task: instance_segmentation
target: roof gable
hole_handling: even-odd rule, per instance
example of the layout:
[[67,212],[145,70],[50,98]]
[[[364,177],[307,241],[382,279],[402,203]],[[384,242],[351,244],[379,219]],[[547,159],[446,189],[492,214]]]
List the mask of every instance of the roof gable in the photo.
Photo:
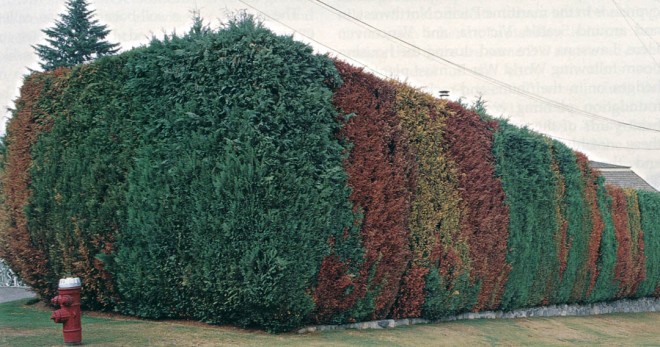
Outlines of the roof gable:
[[588,162],[592,168],[597,170],[604,178],[606,183],[623,188],[630,188],[634,189],[655,192],[659,192],[655,188],[634,172],[631,167],[592,161]]

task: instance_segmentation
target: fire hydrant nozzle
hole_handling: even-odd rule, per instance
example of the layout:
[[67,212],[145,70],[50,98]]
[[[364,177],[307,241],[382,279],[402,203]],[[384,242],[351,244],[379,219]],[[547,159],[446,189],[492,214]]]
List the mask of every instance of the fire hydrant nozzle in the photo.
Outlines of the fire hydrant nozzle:
[[66,278],[59,281],[59,295],[53,298],[51,301],[53,305],[59,305],[61,308],[53,312],[51,318],[54,322],[63,324],[63,332],[64,342],[68,344],[78,344],[82,343],[81,313],[80,306],[80,299],[81,283],[79,278]]
[[54,311],[52,315],[51,314],[51,319],[56,323],[65,323],[70,317],[70,313],[66,310],[61,309]]
[[69,295],[59,295],[50,300],[53,305],[67,306],[67,307],[72,305],[73,303],[73,297]]

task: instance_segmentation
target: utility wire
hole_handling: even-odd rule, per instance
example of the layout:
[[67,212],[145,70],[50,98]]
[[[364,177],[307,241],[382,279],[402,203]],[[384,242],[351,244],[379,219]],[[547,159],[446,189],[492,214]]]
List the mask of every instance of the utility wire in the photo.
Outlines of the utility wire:
[[557,136],[553,135],[547,135],[550,137],[559,140],[572,142],[577,143],[594,146],[595,146],[618,149],[639,150],[656,151],[660,151],[660,148],[652,148],[634,147],[618,146],[602,144],[593,143],[589,142],[574,140]]
[[660,47],[660,43],[644,29],[644,27],[639,24],[634,18],[624,11],[624,12],[629,19],[633,21],[640,30],[650,39],[659,47]]
[[510,92],[530,99],[535,100],[568,112],[585,116],[589,118],[610,122],[634,128],[660,133],[660,129],[653,128],[622,121],[603,116],[562,103],[522,89],[510,84],[488,76],[442,57],[421,47],[400,38],[370,24],[354,16],[324,2],[320,0],[307,0],[310,2],[324,8],[330,12],[341,16],[361,25],[413,50],[423,53],[431,57],[472,75],[477,78],[502,88]]
[[[298,31],[294,28],[271,16],[259,9],[243,0],[237,0],[240,2],[258,12],[265,17],[287,28],[297,34],[302,36],[315,43],[346,58],[364,66],[384,78],[388,79],[388,77],[367,65],[345,54],[338,50],[321,43],[318,41]],[[622,149],[649,150],[653,151],[660,150],[660,148],[649,148],[631,147],[607,145],[575,140],[552,135],[546,135],[555,139],[588,145],[611,148]]]
[[342,56],[347,59],[355,62],[362,66],[367,68],[372,72],[386,79],[391,78],[364,63],[360,61],[345,54],[338,50],[321,43],[307,35],[300,32],[294,28],[278,20],[252,5],[242,0],[237,0],[240,2],[254,10],[258,12],[265,17],[289,29],[294,33],[304,37],[309,40],[325,48]]
[[647,53],[651,58],[659,69],[660,69],[660,64],[656,59],[647,46],[641,38],[638,33],[634,28],[630,21],[629,17],[623,10],[615,0],[611,0],[626,23],[633,33],[634,33],[638,40],[642,45]]
[[542,135],[556,140],[567,141],[586,145],[602,147],[618,149],[635,150],[656,151],[660,151],[660,147],[653,148],[651,147],[640,147],[618,146],[614,145],[602,144],[571,139],[549,134],[549,133],[539,130],[529,124],[522,123],[520,125],[531,129],[536,132]]

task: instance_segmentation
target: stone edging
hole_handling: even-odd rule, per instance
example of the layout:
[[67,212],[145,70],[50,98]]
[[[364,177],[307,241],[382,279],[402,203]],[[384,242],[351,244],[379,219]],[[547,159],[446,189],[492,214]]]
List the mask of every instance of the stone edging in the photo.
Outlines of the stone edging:
[[379,329],[418,324],[424,324],[438,322],[472,319],[503,319],[537,317],[576,316],[580,316],[619,313],[660,312],[660,298],[641,298],[639,299],[624,299],[616,301],[596,303],[581,305],[577,304],[567,305],[568,304],[546,306],[510,311],[506,312],[502,311],[496,311],[470,312],[448,317],[435,321],[418,318],[400,319],[396,320],[392,319],[362,322],[356,323],[336,325],[321,325],[305,327],[296,331],[299,333],[308,333],[318,331],[340,330],[351,329]]

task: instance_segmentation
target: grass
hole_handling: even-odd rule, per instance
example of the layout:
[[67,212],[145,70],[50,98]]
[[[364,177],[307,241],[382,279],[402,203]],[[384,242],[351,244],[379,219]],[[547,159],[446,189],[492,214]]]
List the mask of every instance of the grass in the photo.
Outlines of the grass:
[[[382,330],[350,330],[305,334],[284,334],[274,335],[259,331],[253,331],[223,326],[209,326],[199,323],[179,321],[146,321],[127,317],[88,313],[83,315],[83,344],[90,346],[477,346],[481,345],[530,346],[614,345],[633,346],[660,346],[660,312],[652,313],[602,315],[587,317],[565,317],[466,321],[420,325]],[[40,304],[26,305],[27,300],[22,300],[0,304],[0,346],[62,346],[61,325],[48,320],[52,311]]]

